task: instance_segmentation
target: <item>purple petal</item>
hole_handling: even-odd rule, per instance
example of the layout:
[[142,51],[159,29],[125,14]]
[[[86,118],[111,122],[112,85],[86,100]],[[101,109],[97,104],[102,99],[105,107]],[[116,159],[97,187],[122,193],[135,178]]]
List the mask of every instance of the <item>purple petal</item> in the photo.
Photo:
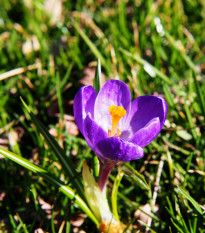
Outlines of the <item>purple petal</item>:
[[127,162],[127,161],[139,159],[143,157],[144,153],[143,149],[140,147],[139,146],[127,141],[125,141],[118,137],[111,137],[102,140],[98,142],[97,147],[98,150],[101,154],[105,161],[107,159],[118,162],[119,161]]
[[161,131],[159,118],[155,118],[151,120],[147,126],[137,131],[137,132],[132,138],[130,141],[142,147],[145,147],[147,145],[156,138],[160,131]]
[[78,127],[82,134],[84,134],[83,131],[83,122],[87,114],[90,113],[90,114],[93,119],[94,111],[94,106],[95,100],[97,95],[95,90],[94,90],[92,86],[84,86],[79,90],[75,96],[74,101],[74,115],[76,123]]
[[130,140],[132,142],[140,146],[140,147],[144,147],[150,143],[160,132],[165,122],[168,108],[166,102],[163,98],[155,96],[142,96],[134,100],[131,106],[131,113],[130,128],[132,132],[132,134],[134,134]]
[[99,123],[107,133],[109,127],[110,130],[112,125],[111,118],[111,116],[109,112],[109,107],[112,105],[119,106],[123,106],[127,113],[120,121],[118,127],[122,130],[123,126],[124,126],[130,111],[131,95],[128,87],[124,82],[117,80],[108,80],[101,89],[96,99],[95,103],[94,118],[96,122],[100,122]]
[[84,132],[84,136],[86,140],[86,141],[91,148],[93,150],[95,146],[98,142],[99,141],[109,136],[107,134],[94,120],[91,119],[89,115],[88,114],[84,121],[84,126],[83,130]]

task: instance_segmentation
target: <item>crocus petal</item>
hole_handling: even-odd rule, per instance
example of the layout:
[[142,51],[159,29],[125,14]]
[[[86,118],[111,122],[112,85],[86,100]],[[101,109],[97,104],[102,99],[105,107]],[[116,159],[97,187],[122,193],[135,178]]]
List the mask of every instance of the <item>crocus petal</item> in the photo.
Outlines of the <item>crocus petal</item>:
[[99,141],[109,136],[107,134],[94,120],[93,121],[89,115],[87,115],[84,121],[84,126],[83,130],[84,132],[84,136],[88,144],[91,148],[93,150],[95,146],[98,142]]
[[82,134],[84,134],[83,129],[83,122],[89,112],[92,118],[94,114],[94,106],[95,100],[97,95],[96,92],[92,86],[84,86],[79,90],[75,96],[74,101],[74,115],[76,123],[78,127]]
[[119,80],[108,80],[104,85],[99,92],[95,102],[94,111],[94,117],[95,121],[99,123],[106,132],[107,132],[109,127],[110,129],[112,125],[111,118],[111,116],[109,112],[109,108],[111,105],[120,106],[124,107],[127,113],[120,121],[118,126],[121,130],[121,126],[125,125],[126,120],[129,114],[130,110],[131,95],[128,86],[123,82]]
[[130,141],[140,146],[140,147],[144,147],[149,144],[149,143],[155,139],[159,133],[161,131],[159,118],[153,118],[146,127],[142,128],[139,130],[137,132],[132,138]]
[[158,135],[162,128],[164,124],[166,117],[168,108],[166,102],[163,98],[155,96],[142,96],[134,100],[131,106],[130,123],[130,128],[133,135],[131,139],[129,141],[133,142],[141,147],[145,147],[147,145]]
[[101,140],[97,144],[97,148],[105,160],[107,159],[118,162],[119,161],[127,162],[127,161],[139,159],[143,157],[144,153],[143,149],[140,147],[139,146],[127,141],[125,141],[118,137],[112,137]]

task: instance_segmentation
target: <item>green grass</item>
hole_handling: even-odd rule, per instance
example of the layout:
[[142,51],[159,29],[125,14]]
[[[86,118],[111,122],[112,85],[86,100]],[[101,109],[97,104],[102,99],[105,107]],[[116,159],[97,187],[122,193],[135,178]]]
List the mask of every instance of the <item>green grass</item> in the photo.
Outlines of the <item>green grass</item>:
[[[133,99],[140,95],[161,95],[167,100],[169,109],[166,123],[160,135],[149,145],[145,148],[145,155],[143,159],[130,162],[131,166],[142,174],[150,187],[149,191],[141,189],[130,177],[124,176],[118,185],[117,208],[120,220],[127,225],[132,224],[136,226],[134,212],[148,202],[154,210],[152,194],[157,193],[156,204],[159,208],[159,216],[153,211],[150,215],[152,219],[151,231],[156,232],[183,232],[200,233],[205,232],[204,217],[201,213],[204,209],[205,197],[205,57],[205,2],[196,0],[188,1],[177,0],[165,1],[80,1],[64,1],[59,20],[57,14],[52,17],[58,21],[53,21],[44,7],[44,1],[1,0],[0,5],[0,146],[28,160],[66,185],[74,191],[79,192],[77,182],[81,182],[81,172],[84,159],[97,175],[95,158],[82,136],[68,133],[66,117],[72,114],[72,100],[80,87],[85,67],[96,67],[99,58],[101,62],[102,70],[107,79],[118,77],[129,85]],[[33,232],[40,227],[46,232],[73,232],[74,226],[72,222],[84,212],[75,201],[62,193],[55,183],[49,183],[46,178],[25,168],[2,156],[0,160],[0,232]],[[76,176],[71,177],[64,163],[45,139],[21,102],[20,97],[24,100],[32,111],[49,131],[54,131],[57,142],[61,145],[65,159],[76,168]],[[79,228],[87,232],[96,232],[96,225],[88,216]],[[110,177],[108,185],[108,199],[111,206],[111,191],[119,170],[116,166]],[[32,40],[35,45],[31,51],[25,51],[25,43]],[[154,185],[158,174],[159,189]],[[60,114],[53,116],[52,112]],[[47,205],[41,205],[44,201]],[[140,231],[144,230],[142,225]]]

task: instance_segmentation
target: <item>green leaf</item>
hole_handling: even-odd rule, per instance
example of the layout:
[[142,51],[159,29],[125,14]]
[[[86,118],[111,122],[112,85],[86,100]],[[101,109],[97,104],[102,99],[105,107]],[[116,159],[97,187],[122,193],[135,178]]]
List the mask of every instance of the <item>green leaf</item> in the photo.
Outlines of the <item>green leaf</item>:
[[0,154],[1,154],[6,157],[20,165],[33,172],[37,174],[42,177],[49,182],[59,188],[60,191],[64,193],[67,197],[73,200],[88,216],[97,226],[99,223],[82,198],[77,194],[75,194],[75,192],[72,188],[68,186],[63,184],[55,178],[45,170],[32,163],[26,159],[20,156],[13,153],[2,148],[0,148]]
[[101,88],[101,63],[99,58],[98,61],[95,73],[94,85],[94,89],[96,90],[97,94]]
[[178,193],[183,195],[186,199],[190,201],[196,210],[202,215],[203,215],[203,213],[202,209],[198,203],[183,189],[179,187],[176,188],[178,189],[174,190]]
[[143,189],[149,190],[150,188],[146,181],[144,177],[132,167],[128,164],[125,164],[122,168],[122,172],[123,170],[124,174],[129,176]]
[[85,200],[84,192],[82,184],[80,179],[79,178],[74,166],[72,162],[68,156],[67,157],[65,153],[63,150],[59,145],[53,136],[48,132],[46,128],[32,112],[23,100],[21,97],[21,100],[26,108],[34,124],[42,135],[43,135],[46,140],[48,144],[55,154],[62,165],[63,168],[70,179],[70,181],[74,186],[76,189],[78,194]]

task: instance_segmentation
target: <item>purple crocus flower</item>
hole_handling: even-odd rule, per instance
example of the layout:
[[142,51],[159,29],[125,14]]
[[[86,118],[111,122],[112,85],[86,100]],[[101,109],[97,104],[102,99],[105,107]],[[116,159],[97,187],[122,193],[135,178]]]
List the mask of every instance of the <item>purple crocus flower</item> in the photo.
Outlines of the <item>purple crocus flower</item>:
[[74,113],[76,124],[90,147],[95,153],[99,159],[100,163],[99,186],[101,190],[103,190],[109,175],[114,165],[121,161],[125,162],[142,158],[144,154],[144,150],[142,148],[149,144],[160,132],[164,124],[168,110],[166,102],[163,98],[151,95],[141,96],[131,102],[131,94],[129,88],[124,82],[117,80],[108,80],[100,90],[98,94],[92,86],[84,86],[79,90],[74,99]]

